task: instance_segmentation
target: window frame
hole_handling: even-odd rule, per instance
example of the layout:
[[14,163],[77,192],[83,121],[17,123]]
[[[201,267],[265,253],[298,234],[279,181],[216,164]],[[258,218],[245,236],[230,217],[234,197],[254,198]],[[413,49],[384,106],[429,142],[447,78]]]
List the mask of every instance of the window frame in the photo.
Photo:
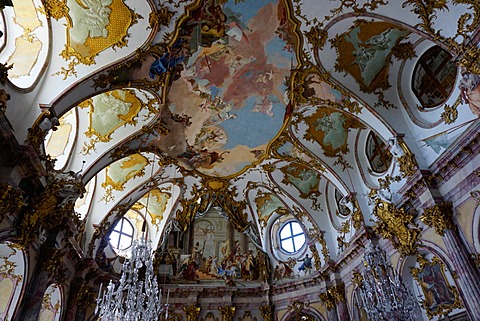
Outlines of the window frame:
[[[295,255],[301,252],[304,248],[307,243],[306,233],[303,229],[303,228],[299,222],[293,219],[292,219],[283,223],[279,229],[278,230],[277,234],[279,246],[279,248],[282,252],[287,254],[290,255]],[[304,240],[304,241],[302,245],[298,248],[296,248],[294,239],[299,236],[302,236],[303,234]],[[287,250],[283,247],[283,242],[290,240],[293,248],[293,252],[291,252]],[[290,232],[289,236],[282,238],[281,234],[284,229],[287,228],[287,224],[289,226]],[[300,228],[302,233],[298,233],[294,234],[292,226],[292,224],[297,224]]]
[[[369,167],[373,174],[381,175],[387,172],[392,164],[393,156],[390,152],[386,150],[387,148],[387,144],[383,141],[381,137],[377,135],[374,131],[370,131],[367,136],[365,143],[365,155],[367,159]],[[372,161],[371,159],[379,155],[383,148],[386,152],[390,155],[388,162],[388,164],[383,171],[378,171],[372,165]],[[371,156],[368,149],[368,148],[371,140],[375,146],[374,151]]]
[[[115,252],[119,252],[126,251],[130,248],[132,247],[135,234],[135,229],[134,225],[129,219],[124,216],[120,218],[120,219],[115,225],[110,233],[109,238],[109,243]],[[120,242],[122,238],[122,236],[129,237],[130,239],[130,245],[125,248],[119,248]],[[132,230],[132,235],[126,234],[128,233],[123,232],[123,228],[125,221],[129,224]],[[117,245],[113,244],[111,239],[112,233],[116,233],[119,234],[118,240],[117,241]],[[120,229],[118,230],[117,231],[117,226],[121,223]]]
[[[452,61],[453,57],[450,53],[439,46],[433,46],[423,53],[421,57],[417,61],[413,70],[411,82],[411,89],[417,99],[420,103],[419,109],[429,109],[437,107],[445,103],[454,91],[458,73],[458,69]],[[433,93],[437,91],[441,95],[441,99],[437,102],[429,103],[422,98],[426,92]],[[438,76],[445,68],[450,63],[452,68],[452,72],[446,75],[443,79],[439,79]],[[432,61],[441,54],[446,54],[446,57],[432,70]],[[420,78],[425,78],[425,82],[427,85],[422,87],[422,82]],[[450,83],[448,85],[444,86],[445,81]],[[420,71],[425,73],[420,77]],[[432,91],[428,90],[432,88],[436,88]],[[451,81],[448,80],[452,77]]]

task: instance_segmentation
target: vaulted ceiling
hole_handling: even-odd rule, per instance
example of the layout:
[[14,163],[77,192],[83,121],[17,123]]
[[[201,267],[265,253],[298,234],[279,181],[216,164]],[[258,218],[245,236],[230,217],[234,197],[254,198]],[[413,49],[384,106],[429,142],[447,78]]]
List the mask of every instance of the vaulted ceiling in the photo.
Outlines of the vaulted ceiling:
[[[14,126],[18,141],[27,139],[28,128],[47,124],[44,119],[58,117],[60,125],[47,135],[41,148],[56,160],[55,169],[63,171],[81,172],[86,188],[85,197],[76,203],[85,228],[82,246],[86,254],[95,257],[112,225],[132,207],[144,212],[148,204],[148,230],[155,245],[160,246],[165,230],[175,228],[184,231],[198,212],[203,212],[212,206],[220,206],[238,231],[248,234],[263,251],[271,253],[270,226],[279,219],[292,216],[301,222],[311,241],[320,239],[330,258],[336,257],[337,237],[353,235],[355,222],[369,222],[371,209],[368,199],[369,191],[388,185],[395,198],[410,174],[408,165],[427,170],[479,114],[461,100],[459,67],[454,73],[452,90],[437,107],[423,109],[412,88],[415,67],[423,54],[436,45],[446,49],[459,62],[468,49],[478,23],[480,7],[475,1],[433,2],[418,0],[397,1],[265,0],[176,0],[164,1],[84,0],[44,1],[33,0],[4,11],[1,57],[14,64],[9,80],[18,89],[11,97],[19,109],[9,108],[6,113]],[[355,195],[356,205],[363,211],[363,220],[350,214],[342,215],[338,210],[339,196]],[[397,142],[389,151],[387,141],[392,138]],[[408,162],[399,162],[398,157],[411,156]],[[345,225],[353,226],[348,234]]]

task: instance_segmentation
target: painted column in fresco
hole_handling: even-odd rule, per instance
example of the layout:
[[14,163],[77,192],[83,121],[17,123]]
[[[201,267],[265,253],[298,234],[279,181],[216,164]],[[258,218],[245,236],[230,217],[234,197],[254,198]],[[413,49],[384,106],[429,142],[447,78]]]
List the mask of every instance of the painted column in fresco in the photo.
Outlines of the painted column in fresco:
[[480,285],[480,272],[471,259],[471,255],[459,235],[456,227],[453,221],[453,214],[452,203],[447,203],[437,204],[431,207],[425,209],[421,219],[424,223],[431,227],[435,228],[436,233],[443,237],[448,253],[448,255],[452,262],[452,268],[457,274],[456,281],[466,309],[469,315],[472,320],[480,320]]

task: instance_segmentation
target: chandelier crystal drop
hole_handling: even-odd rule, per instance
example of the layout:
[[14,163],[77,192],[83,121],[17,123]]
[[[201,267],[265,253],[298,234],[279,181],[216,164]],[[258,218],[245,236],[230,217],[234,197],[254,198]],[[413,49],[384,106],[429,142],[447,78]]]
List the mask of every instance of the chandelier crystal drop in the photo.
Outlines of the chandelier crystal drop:
[[392,321],[411,321],[416,320],[418,312],[418,305],[417,301],[410,290],[403,284],[395,270],[387,259],[386,254],[379,246],[373,244],[370,240],[364,255],[364,262],[365,268],[359,280],[359,303],[366,311],[370,320],[375,321],[387,320]]
[[133,242],[131,258],[124,263],[121,277],[117,286],[110,281],[102,296],[100,289],[95,312],[102,321],[157,321],[163,310],[161,302],[162,295],[159,289],[156,276],[154,272],[151,251],[150,241],[147,241],[144,237]]

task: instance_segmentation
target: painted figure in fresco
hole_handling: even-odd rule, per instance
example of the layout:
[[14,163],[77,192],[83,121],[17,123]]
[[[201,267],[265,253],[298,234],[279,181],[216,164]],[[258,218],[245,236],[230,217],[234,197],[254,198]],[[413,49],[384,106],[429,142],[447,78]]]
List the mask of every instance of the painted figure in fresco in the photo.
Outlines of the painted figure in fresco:
[[464,103],[468,103],[469,106],[473,114],[480,118],[480,87],[479,89],[480,81],[480,75],[474,74],[466,71],[462,71],[462,78],[459,85],[459,88],[461,92],[461,96]]
[[178,158],[183,158],[187,159],[187,163],[193,168],[210,168],[214,163],[223,161],[223,154],[228,153],[228,151],[220,154],[218,152],[214,151],[211,152],[206,149],[197,149],[193,146],[189,145],[187,140],[187,150],[183,153],[178,156]]
[[304,276],[309,275],[311,274],[312,264],[312,259],[307,253],[306,256],[302,259],[297,261],[302,262],[304,263],[300,266],[299,271],[304,271]]
[[447,286],[444,278],[442,274],[440,265],[436,264],[437,265],[426,265],[419,278],[420,284],[424,293],[427,306],[431,308],[435,308],[439,305],[444,304],[453,304],[455,300],[454,296]]
[[[283,279],[284,278],[291,278],[293,274],[293,270],[291,266],[291,262],[287,262],[287,263],[280,261],[278,265],[276,265],[274,272],[274,279],[279,280]],[[295,264],[295,262],[292,263]]]
[[251,280],[253,280],[253,273],[255,264],[253,254],[254,253],[250,250],[246,257],[245,261],[243,263],[242,267],[243,275],[244,279]]
[[196,268],[198,269],[201,267],[203,259],[203,257],[204,245],[203,248],[200,248],[199,242],[196,242],[196,243],[192,252],[192,259],[195,263],[196,264]]
[[250,111],[255,112],[259,112],[268,116],[273,117],[274,117],[273,108],[273,102],[269,101],[267,97],[264,97],[261,101],[260,103],[255,103],[254,108]]
[[172,68],[179,64],[184,62],[188,56],[188,51],[183,45],[182,39],[178,39],[175,43],[170,50],[164,53],[162,57],[158,58],[154,61],[150,67],[150,71],[149,75],[151,79],[155,79],[157,75],[163,74]]

